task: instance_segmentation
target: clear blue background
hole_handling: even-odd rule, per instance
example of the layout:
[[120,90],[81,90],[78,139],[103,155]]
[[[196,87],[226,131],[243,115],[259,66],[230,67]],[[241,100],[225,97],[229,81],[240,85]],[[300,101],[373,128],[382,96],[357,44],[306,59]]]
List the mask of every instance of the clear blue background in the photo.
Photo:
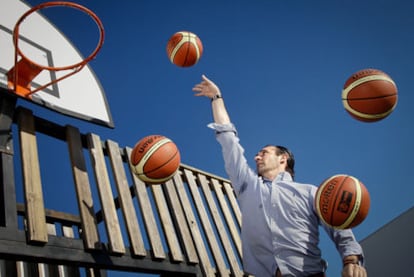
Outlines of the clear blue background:
[[[412,206],[414,193],[412,164],[413,146],[413,117],[414,7],[411,1],[401,0],[334,1],[262,0],[215,0],[209,1],[187,0],[168,1],[152,0],[96,1],[78,0],[77,2],[93,10],[103,21],[106,33],[104,45],[97,58],[90,63],[105,90],[115,125],[114,130],[68,117],[34,106],[35,113],[60,123],[78,126],[83,133],[92,132],[100,135],[103,140],[110,139],[118,142],[121,146],[132,146],[142,137],[152,134],[162,134],[172,139],[179,147],[183,163],[225,177],[220,147],[215,140],[213,132],[205,127],[212,120],[209,99],[194,97],[191,88],[201,80],[201,74],[205,74],[220,86],[231,117],[238,129],[241,140],[252,166],[254,154],[264,145],[270,143],[285,145],[293,151],[296,157],[296,179],[300,182],[318,184],[327,177],[340,173],[354,175],[366,185],[371,195],[371,209],[365,221],[353,230],[360,241]],[[341,93],[344,82],[352,73],[365,68],[377,68],[389,74],[397,84],[399,91],[399,101],[395,111],[387,119],[374,123],[363,123],[351,118],[344,110],[341,101]],[[67,196],[66,188],[72,183],[70,172],[58,172],[62,162],[52,143],[42,146],[41,159],[54,158],[57,165],[51,165],[44,177],[50,185],[46,186],[46,195],[55,195],[47,204],[48,208],[67,211],[76,211],[76,198]],[[204,53],[199,63],[190,68],[180,68],[170,63],[166,53],[166,44],[171,34],[185,29],[198,34],[204,44]],[[98,32],[63,11],[53,12],[45,9],[44,14],[67,35],[86,57],[95,46]],[[328,276],[340,276],[341,261],[332,243],[323,234],[320,246],[324,256],[329,262]],[[28,0],[34,6],[42,1]],[[108,276],[121,276],[120,272]],[[22,105],[31,106],[26,101]]]

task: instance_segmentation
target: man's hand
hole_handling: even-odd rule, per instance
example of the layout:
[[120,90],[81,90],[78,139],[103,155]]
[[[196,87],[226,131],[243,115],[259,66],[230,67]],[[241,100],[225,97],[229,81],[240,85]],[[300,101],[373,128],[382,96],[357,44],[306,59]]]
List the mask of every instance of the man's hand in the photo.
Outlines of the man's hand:
[[214,122],[220,124],[230,124],[230,118],[225,107],[223,98],[221,96],[221,91],[215,83],[209,79],[204,75],[202,75],[202,81],[194,86],[192,90],[196,92],[195,96],[203,96],[208,97],[211,101],[212,110],[213,114]]
[[205,96],[211,99],[217,95],[221,95],[220,89],[218,88],[216,84],[209,79],[204,75],[202,75],[202,81],[194,86],[192,90],[196,92],[195,96]]
[[351,263],[345,265],[342,271],[342,277],[367,277],[367,272],[366,272],[365,268],[357,264]]

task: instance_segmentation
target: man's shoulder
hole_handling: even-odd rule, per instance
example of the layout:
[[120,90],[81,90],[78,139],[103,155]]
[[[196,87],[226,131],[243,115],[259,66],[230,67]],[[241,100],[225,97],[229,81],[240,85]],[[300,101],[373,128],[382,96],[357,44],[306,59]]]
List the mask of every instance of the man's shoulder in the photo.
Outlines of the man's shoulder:
[[292,187],[296,189],[294,190],[297,190],[314,194],[318,188],[316,185],[308,183],[304,183],[291,180],[292,181],[285,180],[287,181],[281,181],[287,185]]

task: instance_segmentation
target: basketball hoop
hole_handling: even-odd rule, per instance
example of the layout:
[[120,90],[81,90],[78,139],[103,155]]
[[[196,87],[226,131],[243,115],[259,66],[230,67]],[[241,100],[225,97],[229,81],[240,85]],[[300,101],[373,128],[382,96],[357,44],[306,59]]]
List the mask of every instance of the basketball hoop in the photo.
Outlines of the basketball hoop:
[[[104,37],[104,29],[101,21],[96,14],[87,8],[76,3],[61,1],[57,1],[55,2],[47,2],[35,6],[21,16],[15,26],[13,33],[13,41],[15,48],[14,67],[7,72],[8,82],[8,87],[20,96],[30,98],[32,94],[64,79],[78,72],[90,61],[95,57],[103,45]],[[94,50],[88,57],[81,61],[72,65],[56,67],[38,64],[27,57],[21,50],[18,45],[19,39],[19,28],[21,23],[31,14],[39,10],[55,6],[62,6],[74,8],[82,11],[89,15],[95,22],[99,28],[100,36],[97,46]],[[43,70],[56,71],[69,70],[73,70],[65,75],[55,79],[46,84],[40,86],[32,90],[31,84],[32,80]],[[21,59],[17,60],[20,55]]]

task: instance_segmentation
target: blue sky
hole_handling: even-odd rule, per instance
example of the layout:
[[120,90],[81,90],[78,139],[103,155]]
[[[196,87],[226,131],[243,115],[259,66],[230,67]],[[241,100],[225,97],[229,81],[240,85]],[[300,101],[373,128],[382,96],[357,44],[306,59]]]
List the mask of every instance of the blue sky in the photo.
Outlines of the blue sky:
[[[332,1],[262,0],[163,1],[157,0],[91,1],[79,0],[75,1],[93,10],[102,19],[106,34],[102,50],[90,64],[104,88],[115,125],[114,130],[68,117],[34,106],[35,113],[61,123],[78,126],[82,132],[93,132],[105,139],[115,140],[122,146],[132,146],[142,137],[152,134],[162,134],[172,139],[179,147],[183,163],[226,178],[219,146],[212,131],[205,126],[212,120],[209,99],[193,97],[192,87],[205,74],[220,86],[231,117],[238,129],[241,140],[252,166],[254,154],[264,145],[270,143],[285,145],[292,150],[296,158],[296,181],[317,184],[332,175],[341,173],[355,176],[365,184],[371,194],[371,209],[365,221],[353,230],[358,239],[363,239],[414,205],[414,171],[411,164],[414,148],[413,105],[414,39],[412,32],[414,25],[414,6],[410,1],[402,0]],[[396,109],[388,118],[376,123],[363,123],[351,118],[345,111],[341,102],[341,91],[346,80],[352,73],[365,68],[374,68],[386,71],[398,85],[399,99]],[[200,62],[191,68],[180,68],[170,63],[165,50],[168,39],[174,32],[185,30],[197,33],[203,42],[204,52]],[[46,14],[66,34],[85,56],[94,44],[94,31],[84,30],[81,23],[66,17]],[[331,242],[322,236],[321,248],[330,265],[329,276],[339,276],[341,262]],[[77,205],[72,198],[65,203],[49,203],[53,207]],[[52,174],[46,178],[62,182],[61,177]],[[62,188],[51,188],[47,193],[62,193]],[[34,6],[42,1],[28,0]],[[24,101],[22,105],[31,106]]]

